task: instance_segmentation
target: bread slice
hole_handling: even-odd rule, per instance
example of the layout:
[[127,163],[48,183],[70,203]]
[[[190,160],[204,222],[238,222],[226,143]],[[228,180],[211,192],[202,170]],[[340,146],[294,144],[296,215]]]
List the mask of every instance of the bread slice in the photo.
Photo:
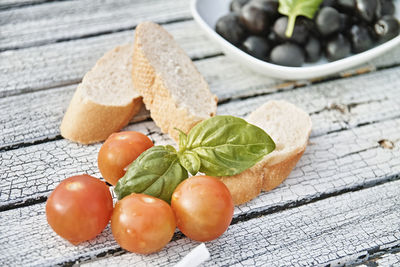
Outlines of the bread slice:
[[132,66],[133,46],[129,44],[125,45],[119,46],[106,53],[84,77],[77,89],[64,116],[60,129],[63,137],[73,141],[85,144],[93,143],[105,140],[110,134],[120,130],[129,122],[133,115],[139,112],[142,102],[138,92],[133,87],[131,72]]
[[151,22],[145,22],[138,25],[135,35],[132,76],[134,85],[143,97],[143,101],[150,112],[150,114],[155,123],[161,128],[162,132],[167,133],[176,141],[178,140],[178,132],[174,129],[175,127],[187,133],[191,128],[199,122],[216,114],[217,104],[217,97],[210,92],[208,84],[196,68],[192,61],[178,45],[170,34],[159,25]]
[[248,116],[247,121],[263,129],[269,134],[276,144],[275,150],[266,156],[253,167],[237,175],[231,176],[221,177],[221,179],[227,186],[232,194],[233,200],[236,205],[244,203],[256,197],[262,190],[267,191],[274,189],[286,179],[304,152],[306,148],[312,125],[311,119],[307,113],[293,105],[285,101],[274,100],[266,103],[260,107]]

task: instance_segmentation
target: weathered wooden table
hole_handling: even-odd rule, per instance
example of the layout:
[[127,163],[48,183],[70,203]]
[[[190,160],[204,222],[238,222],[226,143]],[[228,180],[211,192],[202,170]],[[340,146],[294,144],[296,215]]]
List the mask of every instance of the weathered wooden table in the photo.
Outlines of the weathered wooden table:
[[[172,34],[194,61],[220,100],[218,113],[244,116],[269,99],[285,99],[308,111],[313,121],[313,129],[308,148],[290,177],[276,190],[262,194],[248,204],[236,207],[233,223],[222,237],[206,244],[211,253],[211,259],[205,265],[284,266],[363,264],[370,266],[400,266],[400,47],[358,69],[317,81],[287,82],[270,79],[251,72],[223,55],[218,47],[209,40],[191,18],[188,0],[168,1],[157,0],[137,1],[123,0],[93,1],[1,0],[0,5],[0,255],[0,266],[47,265],[79,263],[85,265],[173,265],[198,244],[178,234],[168,246],[160,252],[149,256],[139,256],[122,250],[114,241],[109,227],[95,239],[75,247],[58,237],[47,224],[44,209],[47,196],[62,179],[75,174],[87,173],[100,177],[96,160],[100,145],[82,146],[62,139],[59,132],[60,122],[75,89],[83,76],[103,53],[117,45],[133,41],[135,25],[144,20],[150,20],[160,23]],[[148,135],[158,144],[172,143],[148,117],[148,113],[142,112],[125,129],[140,131]]]

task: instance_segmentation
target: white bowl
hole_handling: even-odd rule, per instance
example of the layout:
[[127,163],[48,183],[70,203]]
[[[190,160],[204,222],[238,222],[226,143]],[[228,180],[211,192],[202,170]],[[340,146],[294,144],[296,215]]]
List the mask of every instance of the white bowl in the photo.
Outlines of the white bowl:
[[[301,67],[288,67],[274,64],[263,61],[249,55],[233,45],[215,32],[215,26],[218,19],[229,12],[229,5],[232,0],[192,0],[191,5],[191,9],[193,17],[201,27],[209,36],[213,40],[219,44],[224,53],[240,63],[247,66],[255,71],[270,77],[289,80],[299,80],[315,78],[328,75],[351,68],[366,62],[384,53],[400,44],[400,35],[391,40],[373,48],[361,53],[353,55],[343,59],[328,63],[326,60],[322,59],[318,62],[310,64],[306,64]],[[400,19],[400,1],[394,1],[396,8],[396,17]]]

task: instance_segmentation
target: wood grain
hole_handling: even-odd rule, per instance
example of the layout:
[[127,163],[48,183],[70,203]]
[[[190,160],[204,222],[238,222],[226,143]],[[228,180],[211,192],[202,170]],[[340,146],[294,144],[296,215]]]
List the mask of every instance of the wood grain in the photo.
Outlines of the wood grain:
[[[330,266],[338,266],[360,262],[370,256],[369,251],[383,250],[400,244],[400,230],[398,222],[400,218],[400,208],[397,204],[400,199],[398,192],[400,181],[391,183],[327,199],[314,203],[253,219],[230,226],[225,234],[216,240],[206,244],[212,257],[203,266]],[[135,264],[135,266],[146,266],[147,264],[166,265],[175,263],[196,246],[196,243],[185,238],[170,243],[162,252],[148,256],[141,256],[129,253],[119,256],[105,258],[83,266],[95,266],[102,265],[125,266]]]
[[385,254],[369,260],[362,264],[358,265],[360,267],[380,266],[384,267],[385,266],[391,266],[395,267],[396,266],[400,266],[400,252],[395,253],[395,252],[390,253],[390,252]]
[[[151,0],[146,1],[112,0],[55,1],[39,0],[5,0],[0,2],[0,186],[0,256],[0,265],[49,265],[87,261],[88,265],[158,265],[175,263],[198,244],[178,235],[162,252],[145,257],[126,253],[114,242],[109,227],[98,238],[76,247],[56,236],[47,224],[44,209],[46,196],[63,178],[85,172],[99,177],[96,157],[101,144],[82,146],[60,139],[58,127],[76,85],[102,54],[116,45],[132,41],[135,25],[145,19],[163,23],[189,55],[209,82],[212,90],[220,97],[219,114],[230,114],[243,117],[267,100],[274,99],[285,99],[303,108],[311,115],[314,125],[309,147],[289,178],[278,188],[236,208],[234,221],[227,233],[217,240],[207,243],[213,257],[205,266],[226,265],[270,266],[279,265],[329,265],[356,264],[373,257],[366,263],[399,266],[399,253],[390,253],[400,246],[400,212],[399,208],[400,168],[400,46],[361,67],[367,71],[380,71],[340,80],[337,74],[330,82],[316,81],[285,82],[268,78],[251,72],[220,53],[219,48],[210,41],[191,18],[188,0],[173,1]],[[140,131],[148,135],[158,144],[172,144],[171,139],[161,133],[151,120],[132,124],[125,129]],[[144,110],[133,121],[138,122],[148,118],[148,113]],[[358,75],[359,71],[354,69],[338,75]]]
[[0,10],[2,9],[6,9],[19,7],[29,5],[44,3],[45,2],[50,0],[2,0],[0,3]]
[[[43,46],[4,52],[0,53],[0,61],[5,63],[0,66],[0,97],[76,83],[80,81],[83,76],[106,51],[117,45],[133,41],[133,30],[119,32],[88,38],[56,43]],[[199,58],[208,57],[220,53],[220,49],[210,40],[194,21],[186,21],[164,25],[188,54],[193,58]],[[258,94],[264,92],[257,83],[244,88],[243,85],[247,83],[249,79],[266,81],[270,84],[285,86],[284,82],[260,76],[243,67],[229,59],[224,59],[225,63],[223,68],[216,64],[207,66],[199,71],[206,75],[217,76],[226,79],[235,79],[238,85],[242,87],[242,91],[238,95]],[[400,64],[400,46],[367,64],[367,69],[371,70]],[[294,87],[295,83],[289,83],[285,85]],[[349,70],[341,74],[348,76]],[[220,73],[221,68],[226,70]],[[61,55],[59,51],[64,51]]]
[[[311,138],[310,145],[297,167],[286,182],[282,185],[280,190],[275,190],[268,194],[264,194],[254,201],[240,207],[240,212],[247,212],[254,209],[285,205],[295,201],[308,201],[323,194],[330,194],[359,187],[373,184],[392,179],[400,170],[400,152],[399,148],[400,136],[400,118],[377,123],[373,123],[363,126]],[[65,177],[82,173],[88,173],[96,176],[100,176],[97,169],[97,154],[101,144],[86,146],[74,144],[65,139],[21,148],[0,153],[0,177],[2,181],[0,188],[1,209],[7,209],[12,206],[26,202],[31,202],[44,197]],[[152,138],[156,144],[172,144],[172,140],[167,136],[160,133],[152,121],[130,125],[127,129],[143,132]],[[393,143],[394,148],[390,149],[381,147],[379,142],[383,139]],[[319,122],[313,117],[315,131],[319,131]],[[327,113],[328,117],[332,114]]]
[[12,49],[36,46],[51,43],[109,33],[133,28],[142,21],[147,20],[163,23],[170,21],[190,18],[189,3],[185,0],[168,1],[158,0],[135,1],[129,0],[107,0],[103,1],[97,0],[83,0],[81,1],[58,1],[45,3],[38,5],[28,6],[16,9],[0,11],[0,30],[1,34],[0,51]]
[[[400,83],[400,67],[341,80],[337,80],[297,89],[292,91],[289,87],[282,91],[271,83],[270,79],[254,75],[234,64],[230,64],[226,57],[216,57],[195,63],[204,74],[210,85],[212,91],[218,96],[220,101],[226,101],[231,98],[235,99],[239,97],[250,97],[244,101],[239,99],[233,102],[219,106],[218,114],[231,114],[244,117],[256,107],[269,99],[279,98],[288,100],[299,105],[311,113],[317,113],[312,116],[318,120],[319,126],[314,129],[314,134],[321,134],[347,127],[349,123],[354,125],[399,115],[400,110],[400,91],[396,89]],[[75,89],[75,85],[4,98],[0,100],[0,148],[11,147],[23,143],[28,144],[56,138],[59,134],[59,127],[64,113]],[[217,75],[207,70],[212,66],[219,66]],[[367,104],[371,102],[377,102],[370,107],[366,106],[362,111],[358,104]],[[252,97],[257,90],[268,95],[260,97]],[[146,113],[141,113],[142,116],[134,118],[137,120],[147,118]]]
[[[399,194],[400,180],[371,188],[330,198],[313,203],[252,219],[251,217],[230,226],[225,234],[216,240],[206,244],[211,254],[211,259],[205,266],[226,265],[233,266],[241,264],[250,266],[317,265],[352,263],[360,258],[364,259],[368,258],[370,249],[379,249],[384,250],[399,244],[400,230],[398,223],[400,217]],[[0,247],[2,252],[0,256],[0,265],[53,265],[67,261],[80,261],[105,255],[118,247],[111,234],[109,227],[95,239],[75,247],[58,237],[47,224],[45,216],[45,203],[3,212],[0,218]],[[146,256],[142,256],[129,253],[93,262],[88,266],[122,266],[133,265],[137,266],[174,264],[198,244],[185,238],[180,238],[168,244],[161,252]]]
[[[134,34],[134,30],[129,30],[120,32],[83,39],[74,40],[36,47],[18,50],[4,52],[0,53],[0,62],[5,63],[0,65],[0,97],[49,88],[69,84],[75,84],[80,82],[85,73],[91,69],[95,63],[104,53],[118,45],[126,43],[133,43]],[[186,21],[182,22],[163,25],[174,37],[191,58],[201,58],[220,53],[219,48],[213,43],[208,41],[205,35],[194,21]]]

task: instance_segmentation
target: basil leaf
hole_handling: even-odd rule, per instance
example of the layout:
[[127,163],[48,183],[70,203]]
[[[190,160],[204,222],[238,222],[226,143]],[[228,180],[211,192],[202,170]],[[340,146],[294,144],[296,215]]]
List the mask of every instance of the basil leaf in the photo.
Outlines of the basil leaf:
[[215,116],[200,123],[193,127],[187,136],[187,143],[185,149],[196,153],[200,159],[201,163],[199,171],[212,176],[228,176],[237,174],[251,167],[259,161],[266,155],[275,149],[275,143],[265,131],[258,127],[249,123],[242,119],[231,116]]
[[285,34],[289,39],[292,35],[297,15],[298,16],[304,16],[310,19],[312,19],[315,13],[318,9],[323,0],[279,0],[279,6],[278,11],[282,14],[288,16],[288,22]]
[[132,193],[144,193],[164,200],[170,203],[171,195],[179,183],[188,177],[187,171],[181,166],[175,149],[171,146],[154,146],[141,154],[129,167],[126,173],[118,182],[115,188],[115,192],[119,200]]
[[184,150],[185,146],[186,148],[187,140],[187,135],[181,130],[177,128],[174,128],[175,130],[179,132],[179,150]]
[[193,175],[196,175],[198,172],[200,168],[201,163],[200,159],[197,154],[191,151],[187,150],[182,153],[179,153],[178,155],[180,164],[189,172]]

